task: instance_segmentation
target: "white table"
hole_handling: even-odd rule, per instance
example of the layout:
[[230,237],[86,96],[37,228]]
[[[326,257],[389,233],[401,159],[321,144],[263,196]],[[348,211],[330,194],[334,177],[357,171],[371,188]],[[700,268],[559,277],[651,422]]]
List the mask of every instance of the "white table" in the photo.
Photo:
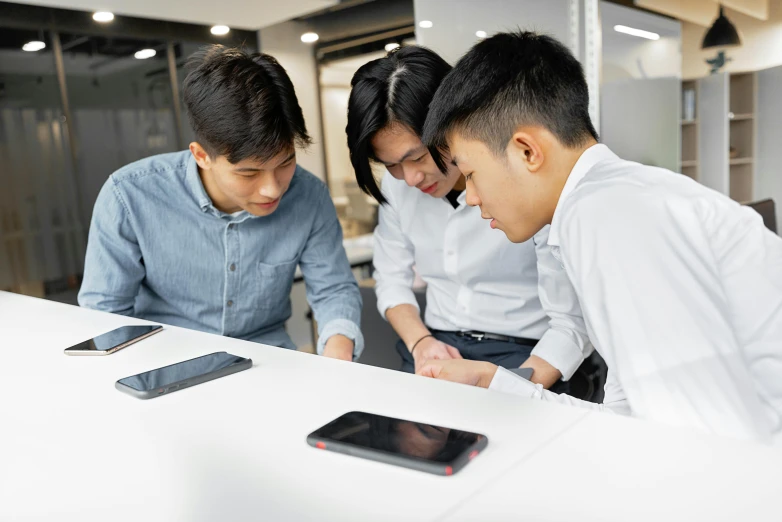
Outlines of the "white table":
[[[525,512],[544,513],[550,502],[567,504],[573,496],[586,503],[593,494],[613,499],[635,481],[645,485],[629,504],[603,503],[592,519],[621,519],[610,514],[644,513],[650,503],[665,501],[655,488],[669,494],[673,489],[661,481],[677,477],[662,463],[674,462],[683,469],[705,469],[683,475],[699,502],[725,479],[733,494],[717,500],[732,507],[744,505],[751,487],[760,482],[775,487],[782,473],[777,451],[700,436],[649,424],[473,388],[172,327],[136,345],[106,357],[68,357],[61,352],[65,347],[125,324],[141,323],[132,319],[0,292],[0,520],[93,521],[348,521],[519,520],[516,510],[523,503]],[[362,410],[485,433],[491,442],[484,453],[454,477],[439,477],[314,449],[305,444],[306,434],[328,421],[350,410]],[[219,350],[254,359],[253,369],[150,401],[140,401],[114,390],[114,381],[123,377]],[[594,473],[603,466],[621,479],[602,485]],[[544,520],[572,520],[574,503]],[[487,509],[498,516],[483,516]]]

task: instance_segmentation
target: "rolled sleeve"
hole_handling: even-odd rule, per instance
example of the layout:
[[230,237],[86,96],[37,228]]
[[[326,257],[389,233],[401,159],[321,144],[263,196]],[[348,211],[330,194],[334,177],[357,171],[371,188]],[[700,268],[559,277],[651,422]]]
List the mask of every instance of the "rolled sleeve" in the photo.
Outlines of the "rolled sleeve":
[[327,340],[336,335],[342,335],[352,340],[354,344],[353,359],[357,360],[363,351],[364,347],[364,339],[359,325],[349,320],[343,319],[335,319],[322,326],[319,333],[319,338],[317,348],[317,353],[322,356]]
[[516,395],[528,398],[533,398],[538,391],[536,385],[524,378],[513,373],[502,367],[499,367],[493,378],[488,389],[494,391]]
[[589,339],[579,300],[572,284],[562,263],[554,254],[552,247],[548,245],[548,234],[551,227],[547,226],[534,237],[537,258],[539,297],[543,308],[549,318],[549,327],[531,354],[544,360],[560,371],[563,380],[568,381],[587,356],[592,353],[593,347]]

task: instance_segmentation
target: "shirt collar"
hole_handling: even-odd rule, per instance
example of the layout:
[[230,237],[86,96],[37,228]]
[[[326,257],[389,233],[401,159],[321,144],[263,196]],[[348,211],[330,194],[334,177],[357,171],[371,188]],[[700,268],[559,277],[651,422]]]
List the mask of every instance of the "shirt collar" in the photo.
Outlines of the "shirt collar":
[[548,239],[549,246],[560,246],[559,239],[559,229],[561,218],[561,208],[568,197],[581,181],[596,164],[606,159],[617,157],[605,144],[595,144],[584,151],[574,166],[570,173],[561,193],[553,216]]
[[195,159],[191,154],[188,160],[186,172],[186,184],[188,189],[195,199],[202,211],[206,211],[214,207],[210,198],[206,192],[200,177],[198,166]]

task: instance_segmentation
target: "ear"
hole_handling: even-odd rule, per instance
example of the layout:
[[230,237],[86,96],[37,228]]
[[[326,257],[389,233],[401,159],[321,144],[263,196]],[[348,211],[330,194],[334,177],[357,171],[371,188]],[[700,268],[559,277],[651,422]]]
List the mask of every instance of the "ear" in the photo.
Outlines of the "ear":
[[515,159],[523,164],[529,172],[534,173],[540,169],[544,161],[544,155],[540,140],[536,134],[528,129],[518,129],[511,138],[508,148],[509,154],[513,155]]
[[189,149],[191,153],[195,159],[199,167],[206,170],[210,170],[212,161],[208,154],[202,146],[197,142],[191,142],[189,145]]

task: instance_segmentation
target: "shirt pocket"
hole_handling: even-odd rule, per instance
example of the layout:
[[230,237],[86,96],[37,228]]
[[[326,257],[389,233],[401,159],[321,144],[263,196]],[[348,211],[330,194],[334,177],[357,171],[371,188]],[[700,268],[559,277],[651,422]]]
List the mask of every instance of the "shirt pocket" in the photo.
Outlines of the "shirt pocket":
[[278,312],[282,312],[288,308],[288,302],[298,260],[294,259],[286,262],[275,264],[258,263],[256,283],[256,303],[259,310]]

